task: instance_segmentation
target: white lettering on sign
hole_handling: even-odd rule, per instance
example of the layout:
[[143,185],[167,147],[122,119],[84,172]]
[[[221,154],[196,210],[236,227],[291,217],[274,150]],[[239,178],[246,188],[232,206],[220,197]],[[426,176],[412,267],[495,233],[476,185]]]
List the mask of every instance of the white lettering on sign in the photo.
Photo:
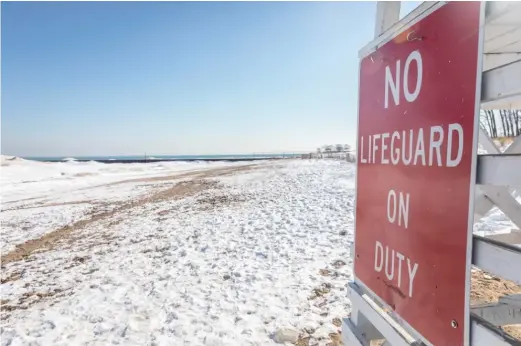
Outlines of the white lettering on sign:
[[377,140],[380,139],[381,136],[379,134],[375,134],[374,136],[373,134],[372,151],[372,155],[371,157],[370,155],[370,160],[372,156],[373,161],[376,156],[376,151],[377,151],[379,147],[378,146]]
[[[416,130],[410,129],[408,130],[388,132],[380,134],[374,134],[366,136],[360,136],[360,163],[365,164],[404,165],[450,167],[456,167],[461,163],[463,152],[464,133],[462,126],[458,123],[454,123],[443,126],[436,125],[426,129],[420,128]],[[445,145],[446,150],[442,150]]]
[[[359,149],[359,164],[365,164],[444,167],[456,167],[461,163],[464,150],[464,133],[462,124],[454,123],[409,129],[392,130],[384,133],[367,134],[360,136]],[[384,87],[384,108],[388,109],[391,103],[398,107],[401,102],[415,102],[420,95],[423,79],[423,63],[422,56],[419,50],[415,50],[408,55],[403,66],[400,60],[396,61],[394,71],[391,66],[385,66]],[[415,279],[420,265],[405,254],[379,241],[375,241],[374,270],[378,273],[386,274],[381,278],[404,292],[402,296],[412,297]],[[410,195],[390,188],[387,198],[387,219],[390,224],[401,226],[405,229],[409,228]],[[415,76],[410,74],[416,64],[417,72]],[[393,237],[399,237],[404,236],[397,234]],[[415,116],[410,114],[406,116]]]
[[394,101],[395,105],[399,105],[399,96],[400,74],[400,60],[396,60],[396,83],[394,80],[389,66],[386,66],[385,71],[385,94],[384,105],[387,109],[389,105],[389,89],[391,89],[392,96]]
[[[397,285],[396,285],[400,290],[402,287],[402,274],[403,272],[407,273],[408,292],[408,296],[412,298],[413,294],[414,280],[416,276],[419,264],[402,254],[386,246],[385,246],[380,242],[376,240],[375,251],[375,262],[374,267],[376,272],[380,272],[384,270],[386,278],[390,281],[396,281]],[[407,263],[407,270],[401,270],[405,260]],[[395,256],[397,260],[395,262]],[[396,270],[396,276],[395,273],[395,268]]]
[[419,130],[415,153],[414,161],[413,165],[417,165],[419,156],[421,159],[422,165],[425,166],[425,148],[424,141],[423,130],[421,127]]
[[[449,124],[449,138],[447,146],[447,167],[456,167],[461,161],[462,156],[463,152],[463,127],[459,124]],[[456,159],[452,159],[451,155],[452,151],[453,141],[453,134],[457,131],[459,140],[458,142]]]
[[[421,56],[418,50],[415,50],[407,57],[404,70],[404,76],[403,80],[404,90],[404,95],[407,101],[411,102],[415,101],[419,94],[422,84],[423,69]],[[410,65],[413,60],[416,61],[417,67],[418,73],[417,71],[417,76],[416,85],[414,90],[411,94],[409,91],[408,78]]]
[[[367,164],[381,164],[448,167],[456,167],[461,163],[463,152],[464,135],[462,126],[457,123],[452,123],[446,128],[440,125],[436,125],[429,128],[423,128],[389,132],[364,136],[360,136],[360,163]],[[385,66],[385,94],[384,107],[389,109],[389,99],[391,94],[395,106],[400,105],[400,90],[402,90],[406,101],[411,103],[417,99],[421,90],[423,78],[423,61],[419,49],[410,53],[406,59],[402,75],[401,66],[401,61],[397,59],[394,76],[390,66]],[[413,61],[417,65],[416,83],[413,89],[409,82],[409,74]],[[447,148],[443,152],[442,147]]]
[[[375,260],[375,271],[379,272],[382,270],[383,266],[383,248],[381,243],[377,241],[376,241]],[[379,259],[380,257],[380,261]]]
[[[360,160],[361,163],[366,163],[368,162],[366,158],[363,157],[363,155],[361,155]],[[361,147],[360,152],[363,153],[364,151],[364,146],[363,148],[364,142],[362,139],[360,143]],[[363,136],[362,137],[363,139]]]
[[397,212],[398,214],[398,226],[403,224],[405,228],[408,228],[409,206],[410,195],[406,193],[406,198],[402,192],[399,193],[399,206],[397,209],[397,198],[395,190],[390,190],[388,194],[387,205],[387,216],[390,223],[395,223],[396,217]]
[[[384,273],[388,281],[396,281],[398,289],[402,287],[402,267],[405,259],[408,265],[409,291],[409,297],[412,297],[414,279],[416,275],[418,267],[418,263],[414,263],[409,258],[397,251],[386,246],[384,252],[384,247],[381,242],[376,241],[375,250],[375,261],[374,268],[376,272],[381,272],[385,265]],[[397,220],[399,225],[408,228],[409,210],[410,195],[399,192],[397,195],[396,191],[391,189],[388,194],[387,201],[387,218],[390,223],[395,224]]]
[[382,152],[381,158],[381,162],[384,164],[388,164],[389,162],[388,155],[387,157],[386,151],[388,147],[387,142],[386,144],[386,139],[389,138],[389,133],[385,133],[381,135],[382,141],[382,147],[381,154]]
[[[395,79],[393,77],[390,66],[386,66],[385,71],[385,91],[384,106],[387,110],[389,106],[389,92],[391,93],[395,105],[399,105],[400,101],[400,80],[403,81],[403,90],[406,101],[411,102],[415,101],[419,95],[422,86],[423,68],[422,58],[419,51],[415,50],[409,54],[406,60],[402,79],[401,78],[400,72],[401,60],[396,60]],[[409,79],[409,72],[411,64],[414,60],[416,62],[417,68],[416,84],[412,93],[410,92]]]
[[394,131],[391,138],[391,163],[396,166],[399,162],[400,156],[400,151],[398,150],[393,150],[392,148],[396,147],[395,146],[395,140],[398,139],[399,141],[400,137],[398,131]]
[[[433,166],[434,150],[436,150],[437,165],[440,166],[442,165],[441,150],[441,145],[443,141],[443,137],[444,135],[442,126],[433,126],[430,130],[430,134],[429,157],[429,166]],[[435,138],[437,134],[438,139]]]

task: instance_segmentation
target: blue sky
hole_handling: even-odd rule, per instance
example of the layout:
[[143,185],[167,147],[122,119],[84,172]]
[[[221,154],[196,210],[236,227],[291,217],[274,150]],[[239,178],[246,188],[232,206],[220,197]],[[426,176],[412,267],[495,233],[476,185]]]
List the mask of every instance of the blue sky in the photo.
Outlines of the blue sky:
[[[372,39],[376,2],[183,2],[1,2],[2,114],[1,152],[6,155],[33,156],[127,155],[137,154],[201,154],[306,151],[325,144],[344,143],[356,144],[358,50]],[[402,4],[402,16],[419,3],[411,2]]]

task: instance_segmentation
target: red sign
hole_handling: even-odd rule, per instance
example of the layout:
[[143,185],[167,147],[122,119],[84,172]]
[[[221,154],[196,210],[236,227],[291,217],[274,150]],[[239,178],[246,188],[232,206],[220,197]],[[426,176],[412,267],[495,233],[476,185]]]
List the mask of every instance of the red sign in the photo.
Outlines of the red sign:
[[470,253],[472,226],[474,178],[477,151],[479,86],[478,57],[481,53],[480,32],[481,4],[477,2],[448,2],[361,60],[358,139],[356,228],[355,239],[355,277],[385,302],[413,328],[435,346],[460,346],[468,343],[468,294],[470,278]]

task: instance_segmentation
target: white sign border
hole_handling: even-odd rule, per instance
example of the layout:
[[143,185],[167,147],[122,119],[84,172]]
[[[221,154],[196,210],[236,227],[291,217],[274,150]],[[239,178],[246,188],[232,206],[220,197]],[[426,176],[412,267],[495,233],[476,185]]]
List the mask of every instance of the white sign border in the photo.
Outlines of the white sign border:
[[474,215],[477,167],[479,136],[479,123],[481,104],[481,95],[483,67],[484,45],[484,35],[486,6],[486,2],[480,1],[480,7],[478,33],[478,50],[477,63],[476,86],[475,96],[473,140],[471,170],[469,196],[469,202],[467,240],[466,269],[465,302],[464,329],[464,346],[470,345],[470,330],[471,326],[470,315],[471,274]]

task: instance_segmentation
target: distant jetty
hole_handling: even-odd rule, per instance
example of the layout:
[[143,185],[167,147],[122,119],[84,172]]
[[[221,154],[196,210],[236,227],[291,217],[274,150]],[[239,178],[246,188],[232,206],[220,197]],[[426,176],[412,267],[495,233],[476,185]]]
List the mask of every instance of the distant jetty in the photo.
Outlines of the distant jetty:
[[[276,156],[278,157],[247,157],[237,158],[233,157],[225,158],[227,157],[211,158],[168,158],[138,159],[76,159],[68,161],[79,162],[95,162],[111,164],[118,163],[146,163],[169,162],[197,162],[195,161],[204,162],[246,162],[250,161],[271,160],[281,160],[285,159],[298,158],[297,156],[285,157]],[[41,159],[38,161],[45,162],[65,162],[60,159]]]

